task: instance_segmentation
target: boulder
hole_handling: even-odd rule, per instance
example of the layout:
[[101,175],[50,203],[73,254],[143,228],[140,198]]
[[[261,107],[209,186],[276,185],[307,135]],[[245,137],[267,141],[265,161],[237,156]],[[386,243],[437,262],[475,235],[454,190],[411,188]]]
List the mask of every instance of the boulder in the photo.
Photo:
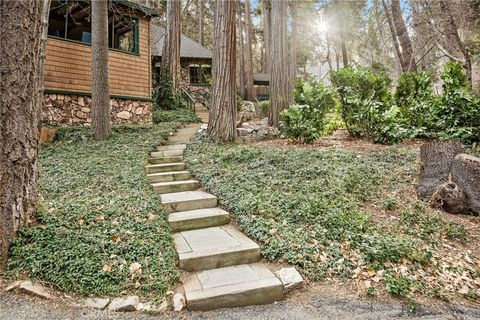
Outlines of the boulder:
[[242,105],[240,109],[241,111],[246,112],[254,113],[255,111],[255,106],[253,102],[249,101],[243,101]]
[[127,120],[131,118],[131,113],[127,111],[123,111],[118,113],[117,114],[117,118],[118,118],[122,119]]
[[129,296],[125,298],[115,298],[110,304],[108,308],[111,311],[136,311],[139,303],[139,297],[137,296]]
[[183,295],[179,293],[176,293],[173,297],[173,305],[174,311],[180,311],[186,306],[186,302],[185,299]]
[[251,131],[249,129],[245,128],[237,128],[237,136],[242,137],[247,136],[249,135]]
[[294,268],[296,267],[289,267],[287,268],[283,268],[276,272],[275,273],[282,283],[284,287],[284,291],[285,293],[297,288],[301,287],[303,284],[303,279],[299,272]]
[[30,294],[46,299],[50,299],[52,297],[51,296],[41,285],[37,283],[33,283],[29,280],[22,282],[19,287],[22,292]]
[[168,308],[168,302],[165,300],[163,300],[160,305],[156,305],[151,302],[141,303],[138,304],[137,310],[140,311],[148,313],[154,315],[159,315],[166,312]]
[[82,305],[88,308],[103,310],[110,302],[110,298],[88,298],[83,301]]

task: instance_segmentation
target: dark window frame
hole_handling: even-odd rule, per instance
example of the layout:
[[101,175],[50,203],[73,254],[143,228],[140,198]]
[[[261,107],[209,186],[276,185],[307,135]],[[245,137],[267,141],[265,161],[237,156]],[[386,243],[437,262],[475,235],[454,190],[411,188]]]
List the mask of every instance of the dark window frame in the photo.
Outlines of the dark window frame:
[[[188,66],[189,74],[189,78],[190,86],[210,86],[211,84],[211,65],[205,64],[191,64]],[[203,70],[205,69],[209,69],[209,72],[204,73]],[[193,76],[192,74],[192,70],[194,74]],[[197,81],[192,81],[192,80],[196,80]],[[210,79],[207,78],[210,77]]]
[[[140,21],[139,17],[128,15],[129,14],[117,13],[118,12],[113,13],[109,9],[109,18],[116,15],[120,15],[132,21],[134,26],[133,28],[134,36],[134,51],[129,51],[111,47],[110,44],[110,39],[114,33],[114,23],[112,23],[112,34],[108,33],[109,45],[108,50],[139,56],[140,54]],[[68,26],[69,14],[64,16],[65,25],[65,29],[63,32],[63,37],[49,34],[48,33],[47,37],[64,41],[72,42],[80,44],[87,45],[91,46],[91,42],[82,41],[68,38]],[[91,30],[91,20],[90,22],[90,32]],[[49,23],[51,18],[49,14]],[[91,38],[91,31],[90,36]]]

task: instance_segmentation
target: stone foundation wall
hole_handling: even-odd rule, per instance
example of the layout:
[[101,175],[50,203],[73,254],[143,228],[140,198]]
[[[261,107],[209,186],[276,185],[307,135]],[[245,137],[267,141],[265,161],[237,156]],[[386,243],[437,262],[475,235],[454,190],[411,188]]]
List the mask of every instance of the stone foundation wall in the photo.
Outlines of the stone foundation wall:
[[[42,119],[45,124],[50,125],[89,125],[91,122],[91,97],[85,96],[45,93],[42,108]],[[152,102],[148,101],[141,101],[125,99],[120,99],[112,98],[110,103],[111,107],[111,124],[152,124]]]

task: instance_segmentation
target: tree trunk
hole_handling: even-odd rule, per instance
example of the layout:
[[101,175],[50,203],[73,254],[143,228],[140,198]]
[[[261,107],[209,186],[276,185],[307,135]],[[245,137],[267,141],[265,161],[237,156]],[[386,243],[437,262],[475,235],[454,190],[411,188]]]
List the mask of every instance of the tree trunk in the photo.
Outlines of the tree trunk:
[[245,55],[244,51],[245,45],[244,46],[243,28],[242,15],[243,15],[240,1],[238,1],[237,4],[238,9],[237,14],[238,33],[239,37],[238,41],[239,53],[239,94],[244,100],[246,95],[245,76]]
[[96,140],[103,140],[108,138],[111,134],[110,116],[111,118],[108,70],[108,0],[100,0],[98,1],[92,1],[92,128],[92,132]]
[[394,46],[395,51],[400,65],[400,70],[404,71],[404,60],[400,47],[395,29],[393,22],[392,16],[386,3],[385,0],[382,0],[382,4],[385,12],[392,39]]
[[245,80],[246,94],[245,98],[249,101],[254,101],[256,97],[255,92],[253,81],[253,67],[252,44],[252,26],[251,21],[250,4],[250,0],[245,0],[245,8],[246,30],[246,48],[245,53],[246,57],[245,64]]
[[[329,66],[329,70],[332,71],[333,69],[331,58],[331,50],[330,39],[327,33],[326,40],[327,50],[327,54],[326,59]],[[321,63],[320,64],[321,66]]]
[[212,72],[212,103],[210,109],[209,122],[207,132],[209,136],[215,140],[230,141],[234,139],[236,134],[236,92],[235,88],[236,46],[235,14],[236,6],[236,2],[228,0],[221,0],[215,2],[214,35],[214,46]]
[[450,4],[444,0],[440,0],[440,5],[442,16],[445,26],[445,31],[447,39],[452,45],[456,46],[464,57],[463,62],[463,67],[469,82],[469,87],[471,88],[473,84],[472,73],[472,63],[471,58],[469,53],[466,49],[464,44],[462,41],[458,32],[458,28],[451,11]]
[[38,97],[39,93],[38,87],[40,70],[39,66],[42,28],[42,2],[34,0],[22,1],[0,1],[0,16],[2,32],[0,34],[0,63],[1,67],[0,88],[0,233],[0,271],[4,268],[8,255],[9,246],[18,228],[27,225],[34,217],[37,199],[39,133],[38,127],[40,106]]
[[204,1],[206,0],[198,0],[198,17],[197,21],[198,25],[198,35],[197,40],[202,46],[204,43],[204,27],[203,23],[204,15]]
[[270,84],[270,94],[269,125],[279,127],[279,113],[288,106],[289,100],[289,71],[288,64],[287,31],[287,11],[288,1],[273,1],[272,4],[271,55],[270,61],[271,65]]
[[[290,5],[291,27],[290,50],[290,65],[289,63],[290,68],[289,72],[290,76],[290,93],[294,91],[295,86],[297,67],[297,10],[295,1],[290,1]],[[291,94],[290,95],[291,99],[290,102],[292,102],[293,98]]]
[[455,140],[442,140],[438,141],[435,141],[422,145],[420,149],[420,156],[421,164],[418,184],[417,189],[420,198],[425,199],[431,198],[437,187],[442,184],[448,181],[451,166],[454,156],[463,152],[463,147],[461,143]]
[[264,46],[264,50],[263,73],[270,73],[270,59],[271,37],[271,0],[263,0],[263,22]]
[[168,72],[171,77],[173,89],[176,94],[179,89],[180,77],[180,67],[181,23],[180,17],[181,9],[181,0],[167,0],[167,24],[161,63],[162,65],[162,72]]
[[41,108],[38,108],[38,127],[41,131],[42,121],[42,107],[43,103],[44,81],[44,69],[46,48],[46,44],[48,32],[48,26],[50,6],[50,0],[42,0],[42,32],[40,40],[39,68],[40,72],[38,82],[39,80],[38,88],[39,92],[38,99],[38,104]]
[[401,48],[403,60],[402,71],[416,71],[416,64],[414,56],[412,44],[404,21],[400,5],[400,0],[391,0],[391,11],[392,19],[395,31],[397,37]]
[[348,54],[347,49],[346,42],[343,36],[342,38],[341,46],[342,54],[342,58],[343,66],[345,69],[348,65]]
[[458,154],[454,159],[451,166],[451,179],[466,196],[466,203],[467,211],[473,213],[480,214],[480,159],[476,157],[466,154]]

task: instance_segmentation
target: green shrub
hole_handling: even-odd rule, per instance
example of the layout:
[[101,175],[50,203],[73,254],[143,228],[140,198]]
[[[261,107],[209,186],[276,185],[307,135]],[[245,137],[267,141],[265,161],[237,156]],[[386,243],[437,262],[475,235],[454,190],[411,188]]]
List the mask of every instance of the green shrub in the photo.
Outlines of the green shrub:
[[341,107],[341,115],[350,134],[356,137],[364,137],[375,142],[386,143],[395,143],[402,139],[402,132],[397,121],[399,110],[393,105],[390,90],[391,80],[385,72],[373,72],[367,68],[361,67],[348,67],[331,73],[331,82],[336,87],[340,97]]
[[337,130],[341,128],[345,128],[345,124],[339,112],[335,111],[336,112],[332,113],[330,117],[324,126],[323,135],[327,136],[332,134]]
[[262,117],[264,117],[268,116],[269,105],[269,101],[267,100],[265,101],[261,101],[259,104],[260,113]]
[[281,126],[281,130],[284,135],[289,138],[306,143],[310,143],[322,136],[325,115],[320,112],[322,111],[307,105],[293,105],[281,112],[283,122]]
[[298,81],[293,94],[294,99],[297,104],[291,106],[281,113],[283,120],[281,129],[283,134],[287,137],[306,143],[310,143],[322,136],[324,130],[326,114],[333,109],[336,103],[333,93],[325,88],[322,84],[313,80],[306,81]]
[[243,104],[243,100],[244,101],[242,97],[238,94],[237,93],[236,99],[236,103],[237,111],[241,111],[240,110]]
[[444,67],[441,77],[444,82],[443,87],[443,94],[439,106],[435,111],[435,125],[437,133],[437,137],[444,139],[458,138],[463,142],[468,144],[480,141],[480,100],[474,98],[468,89],[466,76],[461,65],[456,62],[447,62]]
[[324,115],[325,114],[333,109],[336,103],[334,96],[330,90],[325,89],[324,85],[318,81],[312,80],[308,80],[304,81],[297,81],[295,89],[293,93],[293,97],[296,104],[301,105],[307,105],[321,111]]
[[396,105],[398,106],[400,112],[401,122],[407,126],[413,134],[412,135],[417,136],[425,133],[428,129],[432,127],[432,114],[436,105],[436,100],[432,90],[432,83],[431,76],[425,72],[405,72],[400,76],[394,96]]
[[173,88],[173,84],[171,76],[167,71],[159,79],[159,80],[153,91],[152,97],[153,97],[153,111],[162,110],[169,110],[177,107],[176,97]]
[[153,122],[156,123],[172,122],[189,123],[196,123],[201,122],[201,119],[192,111],[188,109],[182,108],[170,110],[157,110],[153,111]]

